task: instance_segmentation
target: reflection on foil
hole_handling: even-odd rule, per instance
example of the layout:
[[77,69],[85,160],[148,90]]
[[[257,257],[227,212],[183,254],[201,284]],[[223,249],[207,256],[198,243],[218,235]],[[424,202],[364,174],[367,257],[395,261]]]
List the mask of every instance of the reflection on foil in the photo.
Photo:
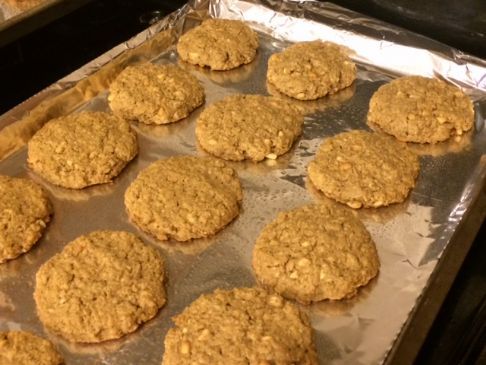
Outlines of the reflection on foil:
[[[438,76],[461,85],[476,102],[476,110],[486,110],[485,86],[480,84],[486,77],[485,62],[472,57],[458,58],[455,50],[381,22],[361,16],[328,3],[306,2],[215,0],[196,0],[65,78],[51,88],[55,93],[43,92],[0,118],[0,156],[19,148],[46,120],[66,113],[90,110],[108,111],[107,88],[116,75],[129,63],[148,61],[178,64],[196,76],[206,88],[206,106],[232,93],[266,94],[275,92],[266,84],[267,61],[270,55],[288,46],[289,42],[316,39],[335,41],[357,51],[351,56],[358,61],[358,78],[353,86],[340,93],[312,102],[294,102],[307,114],[302,135],[288,153],[275,160],[260,162],[229,162],[241,177],[244,193],[241,215],[214,237],[185,243],[159,242],[140,231],[128,221],[123,201],[124,191],[141,170],[157,159],[180,154],[205,155],[196,142],[194,127],[203,106],[181,122],[161,126],[131,124],[138,136],[140,153],[112,183],[77,191],[52,186],[27,169],[25,147],[0,163],[0,174],[30,177],[45,187],[53,201],[54,215],[45,235],[29,253],[0,266],[0,329],[26,329],[48,337],[59,347],[68,364],[160,364],[164,353],[163,338],[172,324],[170,318],[179,313],[195,298],[218,287],[250,286],[255,284],[251,268],[252,247],[262,228],[276,217],[278,212],[327,199],[307,182],[306,167],[325,138],[350,129],[369,129],[366,122],[369,99],[377,88],[396,74],[413,73]],[[421,171],[415,188],[406,202],[379,209],[365,209],[354,212],[365,224],[376,243],[381,263],[380,275],[359,291],[357,296],[338,302],[326,301],[302,308],[310,314],[321,364],[377,364],[383,362],[415,305],[458,225],[467,213],[486,174],[486,130],[481,127],[457,140],[431,146],[411,146],[421,157]],[[45,331],[37,317],[33,297],[35,274],[42,263],[61,250],[65,244],[80,235],[97,229],[116,229],[132,231],[162,252],[166,260],[168,281],[168,303],[157,316],[136,332],[118,340],[96,345],[74,345]],[[256,61],[235,71],[215,72],[179,62],[174,45],[182,29],[188,30],[209,15],[248,20],[258,30],[261,44]]]

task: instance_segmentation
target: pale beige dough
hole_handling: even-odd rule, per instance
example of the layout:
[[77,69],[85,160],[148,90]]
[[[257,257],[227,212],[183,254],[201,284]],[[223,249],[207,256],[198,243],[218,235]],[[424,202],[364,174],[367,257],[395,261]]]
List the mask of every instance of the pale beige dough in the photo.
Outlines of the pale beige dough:
[[336,92],[350,86],[356,78],[356,66],[347,55],[343,48],[335,44],[328,42],[314,41],[294,44],[283,51],[272,55],[269,59],[268,64],[267,79],[279,92],[299,100],[314,100]]
[[32,170],[52,184],[67,188],[78,189],[93,185],[111,182],[138,153],[137,135],[132,131],[128,122],[118,117],[102,112],[83,112],[78,114],[72,114],[48,121],[32,138],[28,144],[28,165]]
[[308,173],[311,183],[328,197],[345,204],[353,208],[386,206],[390,204],[404,201],[415,184],[416,179],[419,173],[419,158],[405,144],[385,135],[356,130],[339,134],[324,140],[319,149],[314,160],[308,164]]
[[120,73],[110,86],[110,93],[108,97],[110,107],[116,115],[129,120],[133,120],[147,124],[165,124],[175,122],[189,116],[191,112],[204,103],[205,97],[204,89],[196,77],[176,65],[157,65],[149,63],[143,63],[133,66],[129,66]]
[[245,95],[240,94],[228,96],[205,109],[198,119],[196,127],[196,135],[199,143],[204,150],[218,157],[228,160],[240,161],[247,159],[257,162],[266,158],[275,159],[288,151],[301,133],[304,120],[303,115],[289,103],[277,98],[259,95]]
[[247,25],[243,21],[220,19],[208,19],[198,26],[190,30],[181,36],[177,45],[177,50],[180,58],[189,63],[201,66],[206,66],[213,70],[229,70],[251,62],[255,58],[259,43],[257,34]]
[[382,86],[375,92],[370,101],[368,116],[368,123],[373,126],[378,126],[380,130],[392,135],[401,141],[423,143],[434,143],[444,141],[455,135],[461,135],[473,127],[474,119],[474,111],[472,101],[457,87],[439,80],[417,76],[408,76],[396,79]]
[[164,285],[164,261],[155,248],[143,243],[138,237],[131,233],[119,231],[94,231],[67,244],[62,251],[43,264],[36,275],[36,283],[34,295],[38,315],[41,321],[48,329],[72,342],[94,343],[118,338],[134,331],[143,323],[153,318],[166,301],[166,295]]
[[276,219],[266,226],[257,239],[253,252],[253,269],[259,282],[285,297],[306,304],[327,299],[340,299],[350,297],[356,294],[358,288],[366,284],[379,273],[379,260],[374,243],[364,225],[348,209],[336,204],[320,204],[306,206],[289,211],[279,213]]
[[6,332],[0,332],[0,365],[59,365],[63,364],[63,360],[59,353],[51,342],[26,331],[10,331]]
[[52,206],[45,191],[37,184],[31,180],[0,175],[0,263],[13,259],[26,252],[31,249],[40,238],[46,227],[52,213]]
[[318,365],[311,327],[307,316],[299,310],[297,306],[274,294],[270,294],[260,288],[238,288],[230,290],[217,289],[213,293],[200,296],[180,314],[173,318],[176,327],[171,328],[165,338],[165,350],[162,365],[186,365],[201,364],[224,365],[290,365],[294,364],[305,365]]
[[203,158],[191,156],[177,156],[157,161],[141,172],[125,193],[125,206],[129,217],[139,228],[160,240],[174,239],[178,241],[182,241],[209,236],[217,232],[233,220],[239,213],[242,196],[241,186],[236,172],[222,161],[212,158]]

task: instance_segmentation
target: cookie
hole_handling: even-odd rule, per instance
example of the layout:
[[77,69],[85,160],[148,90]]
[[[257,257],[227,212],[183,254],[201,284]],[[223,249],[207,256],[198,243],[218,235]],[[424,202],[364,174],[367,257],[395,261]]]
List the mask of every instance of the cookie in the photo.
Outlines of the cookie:
[[31,249],[34,244],[39,240],[46,227],[52,213],[52,207],[46,194],[40,186],[30,180],[22,178],[16,178],[0,175],[0,263],[15,258]]
[[257,365],[282,364],[317,365],[318,363],[310,324],[305,314],[300,311],[297,306],[274,294],[269,294],[261,288],[238,288],[231,290],[216,289],[213,293],[201,296],[191,304],[180,314],[173,318],[175,326],[168,331],[165,340],[165,350],[162,365],[222,364],[229,365],[242,365],[253,364]]
[[0,365],[58,365],[63,364],[63,360],[52,343],[47,340],[25,331],[10,331],[6,332],[0,332]]
[[327,110],[327,109],[336,108],[340,106],[353,97],[356,88],[354,83],[350,86],[333,94],[313,100],[299,100],[288,96],[278,91],[276,87],[267,81],[266,86],[269,94],[277,98],[285,100],[298,110],[305,115],[309,115]]
[[275,86],[277,90],[286,95],[301,100],[313,100],[334,93],[351,85],[356,78],[356,66],[347,55],[343,48],[335,44],[328,42],[315,41],[295,44],[278,53],[272,55],[268,62],[267,81]]
[[419,158],[405,144],[385,135],[356,130],[339,134],[324,140],[319,149],[314,160],[308,164],[308,173],[311,183],[328,197],[353,208],[386,206],[390,204],[404,201],[415,184],[419,171]]
[[208,19],[198,26],[190,30],[180,37],[177,47],[177,51],[181,59],[189,63],[204,67],[208,67],[213,70],[229,70],[251,62],[255,58],[257,49],[259,45],[258,36],[253,30],[242,21],[221,19]]
[[42,265],[36,275],[36,283],[34,295],[38,315],[41,321],[48,329],[70,341],[85,343],[94,343],[118,338],[134,331],[143,323],[154,317],[166,301],[164,285],[164,263],[158,252],[153,248],[145,244],[132,233],[117,231],[96,231],[79,237],[65,246],[63,250]]
[[372,126],[378,126],[380,130],[392,135],[400,141],[422,143],[437,143],[448,139],[452,136],[461,135],[472,128],[474,121],[474,111],[472,101],[459,88],[436,79],[414,76],[400,77],[382,86],[375,92],[370,101],[368,116],[368,123]]
[[174,65],[155,65],[148,62],[125,68],[110,85],[108,100],[113,113],[128,120],[134,120],[142,123],[159,125],[178,121],[186,117],[204,102],[205,98],[204,88],[195,77],[186,71]]
[[28,143],[28,165],[35,172],[51,183],[65,188],[80,189],[92,185],[106,183],[112,181],[137,154],[138,148],[136,135],[125,120],[102,112],[83,112],[83,113],[67,115],[50,121],[39,130]]
[[160,240],[174,239],[178,241],[182,241],[209,236],[220,230],[234,219],[239,213],[242,192],[240,183],[236,172],[222,161],[211,158],[202,158],[190,156],[177,156],[157,161],[141,172],[125,193],[125,205],[129,217],[139,228]]
[[196,135],[199,143],[204,150],[218,157],[228,160],[240,161],[247,159],[257,162],[266,158],[274,159],[288,151],[301,133],[304,120],[303,116],[287,102],[277,98],[259,95],[231,95],[207,107],[199,117],[196,127]]
[[374,243],[362,222],[347,209],[336,204],[319,204],[306,206],[278,214],[276,219],[266,226],[260,234],[254,247],[252,263],[255,274],[259,282],[285,297],[306,304],[327,299],[337,300],[350,297],[356,294],[358,288],[366,284],[379,273],[379,260]]

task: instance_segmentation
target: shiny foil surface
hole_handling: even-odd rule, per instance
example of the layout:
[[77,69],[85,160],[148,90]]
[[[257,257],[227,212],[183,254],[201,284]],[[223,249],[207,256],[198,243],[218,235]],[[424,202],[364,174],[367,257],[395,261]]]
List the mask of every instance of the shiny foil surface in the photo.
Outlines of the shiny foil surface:
[[[474,130],[459,138],[435,145],[410,145],[420,156],[421,172],[411,195],[404,203],[378,209],[362,209],[356,212],[366,225],[376,243],[381,263],[380,275],[354,297],[341,301],[326,301],[301,308],[310,314],[321,364],[378,364],[383,362],[407,321],[413,320],[413,310],[430,279],[440,257],[483,186],[486,173],[486,136],[484,116],[486,109],[486,62],[414,34],[327,3],[302,2],[213,0],[209,1],[194,1],[5,114],[0,119],[0,173],[13,176],[28,176],[46,188],[54,204],[54,216],[40,242],[29,252],[14,260],[0,266],[0,330],[28,330],[48,338],[58,346],[67,364],[160,364],[163,359],[165,334],[172,325],[171,319],[201,294],[215,289],[256,285],[250,264],[253,245],[261,229],[281,211],[325,199],[307,183],[306,167],[324,138],[352,129],[367,129],[366,120],[369,99],[379,86],[399,75],[417,74],[445,79],[461,87],[475,102],[476,117]],[[290,152],[277,159],[256,163],[229,163],[239,174],[245,192],[240,216],[214,237],[183,243],[159,242],[144,234],[128,221],[123,202],[124,192],[140,171],[157,159],[180,154],[206,155],[196,144],[194,127],[202,106],[181,122],[160,126],[132,125],[138,136],[140,152],[114,182],[77,191],[52,186],[27,169],[25,141],[51,117],[86,110],[108,111],[107,87],[116,74],[128,64],[148,60],[157,63],[179,64],[198,78],[205,87],[208,105],[232,93],[268,94],[266,73],[268,57],[294,42],[315,39],[330,40],[353,50],[352,57],[358,65],[358,78],[353,86],[331,97],[309,102],[294,101],[307,114],[303,134]],[[36,270],[75,237],[97,229],[127,230],[136,233],[146,242],[158,248],[166,260],[168,302],[158,315],[135,332],[118,340],[92,345],[71,344],[47,331],[38,320],[33,297]],[[245,20],[260,33],[260,48],[255,62],[231,71],[214,72],[179,62],[175,48],[178,36],[208,16]]]

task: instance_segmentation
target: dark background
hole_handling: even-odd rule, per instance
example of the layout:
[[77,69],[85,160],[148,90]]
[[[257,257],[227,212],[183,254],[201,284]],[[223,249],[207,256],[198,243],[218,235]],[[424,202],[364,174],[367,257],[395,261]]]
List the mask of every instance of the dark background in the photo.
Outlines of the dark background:
[[[98,56],[146,28],[148,24],[144,21],[156,10],[166,14],[182,6],[186,1],[174,0],[100,0],[87,2],[80,8],[14,41],[3,41],[4,46],[0,48],[0,115],[24,100]],[[453,285],[416,360],[416,364],[486,364],[486,299],[486,227],[484,224]],[[420,33],[486,60],[486,0],[334,0],[332,2]]]

